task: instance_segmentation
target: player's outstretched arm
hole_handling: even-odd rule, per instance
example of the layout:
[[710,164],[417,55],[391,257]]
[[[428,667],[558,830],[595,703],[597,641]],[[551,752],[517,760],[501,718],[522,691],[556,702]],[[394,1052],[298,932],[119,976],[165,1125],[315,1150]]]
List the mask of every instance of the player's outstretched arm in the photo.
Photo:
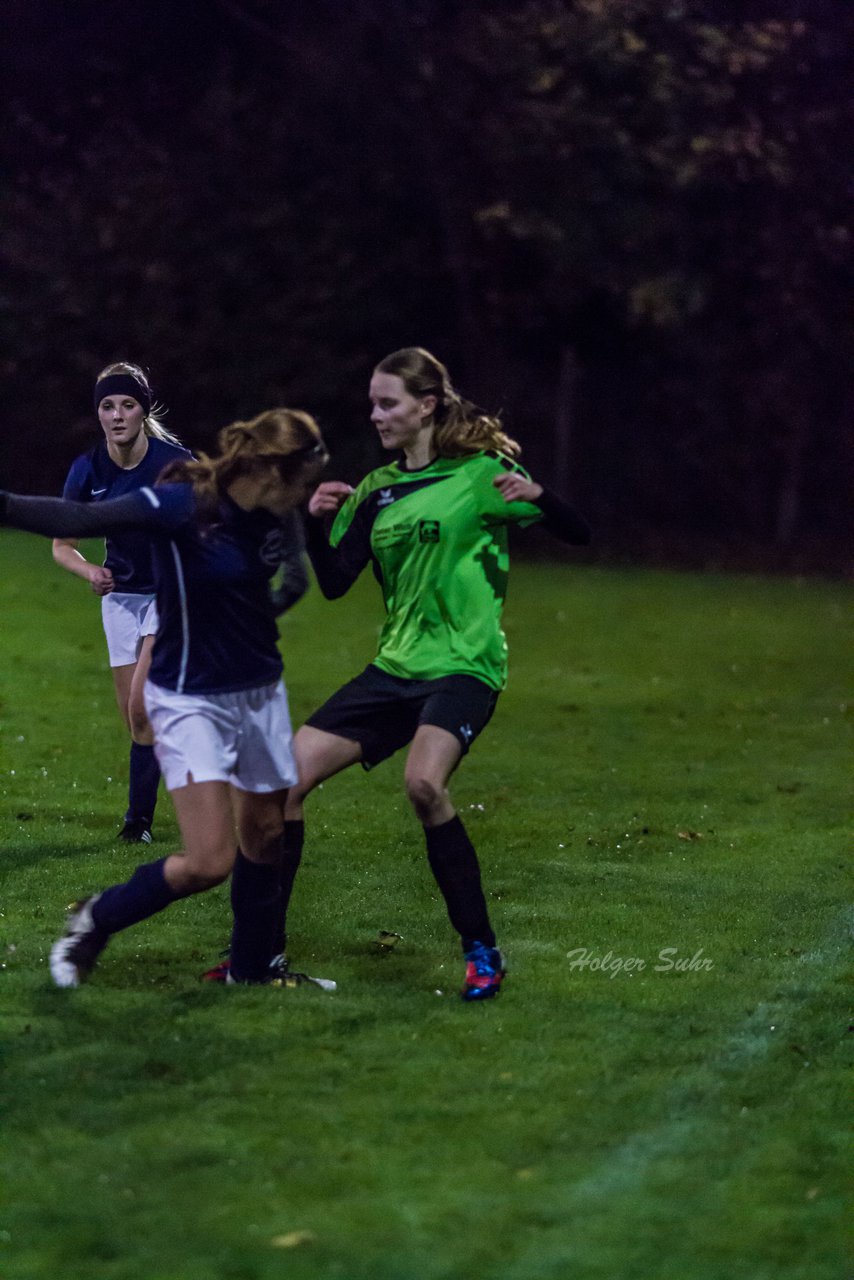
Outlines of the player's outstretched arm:
[[125,529],[133,528],[142,529],[159,527],[156,510],[143,491],[139,491],[102,503],[79,503],[60,498],[22,495],[0,491],[0,523],[26,531],[54,538],[76,538],[104,536]]

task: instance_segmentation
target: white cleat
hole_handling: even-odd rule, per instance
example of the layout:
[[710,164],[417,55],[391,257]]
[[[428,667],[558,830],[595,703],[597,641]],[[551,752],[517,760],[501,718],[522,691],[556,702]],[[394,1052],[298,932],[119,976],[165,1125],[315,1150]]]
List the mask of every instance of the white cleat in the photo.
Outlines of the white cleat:
[[97,927],[92,916],[92,908],[97,899],[97,895],[72,905],[63,935],[53,946],[50,953],[50,972],[55,985],[61,988],[74,988],[80,986],[93,969],[101,952],[106,945],[109,936]]

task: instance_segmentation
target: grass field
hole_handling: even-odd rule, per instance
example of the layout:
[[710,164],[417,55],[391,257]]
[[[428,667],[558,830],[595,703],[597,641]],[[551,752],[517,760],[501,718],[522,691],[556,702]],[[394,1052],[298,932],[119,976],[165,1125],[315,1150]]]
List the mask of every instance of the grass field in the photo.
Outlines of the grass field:
[[[113,705],[96,602],[79,582],[53,568],[46,541],[0,534],[0,834],[3,842],[0,995],[4,1029],[3,1197],[0,1274],[5,1280],[844,1280],[847,1273],[843,1220],[846,1034],[845,969],[851,703],[846,587],[836,583],[517,564],[507,614],[512,680],[491,725],[456,779],[454,797],[479,849],[510,974],[501,1000],[473,1007],[457,1000],[461,964],[400,787],[401,761],[334,779],[312,798],[306,856],[290,916],[292,964],[338,981],[338,991],[210,988],[196,981],[229,935],[226,888],[176,907],[114,939],[89,985],[71,993],[50,987],[45,959],[69,900],[130,874],[136,855],[112,843],[124,803],[126,744]],[[367,580],[344,601],[326,604],[315,589],[282,626],[294,721],[372,656],[380,604]],[[165,795],[151,857],[169,852],[177,834]],[[383,928],[404,935],[396,950],[383,954],[374,940]]]

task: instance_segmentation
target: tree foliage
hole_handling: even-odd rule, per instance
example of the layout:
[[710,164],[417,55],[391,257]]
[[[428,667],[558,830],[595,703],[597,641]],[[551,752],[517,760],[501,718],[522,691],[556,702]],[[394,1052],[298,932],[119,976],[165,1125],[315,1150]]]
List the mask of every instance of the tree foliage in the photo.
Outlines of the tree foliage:
[[[740,6],[688,0],[488,0],[473,6],[438,0],[278,3],[273,0],[218,0],[204,25],[183,33],[167,10],[132,16],[116,5],[105,25],[88,2],[81,4],[76,55],[47,90],[26,64],[13,73],[3,149],[0,333],[8,407],[5,440],[42,423],[48,450],[5,461],[6,473],[27,486],[56,487],[69,458],[93,429],[88,401],[92,374],[105,360],[125,354],[149,363],[178,430],[197,443],[230,418],[276,400],[307,404],[323,419],[344,470],[355,475],[376,457],[364,415],[365,380],[373,362],[392,347],[417,342],[436,348],[470,395],[505,410],[533,468],[579,496],[596,518],[605,544],[667,553],[693,539],[796,556],[807,543],[828,546],[841,535],[851,457],[843,318],[850,245],[846,220],[847,24],[832,0],[778,5],[773,19]],[[116,26],[132,49],[146,37],[158,68],[128,95]],[[22,42],[50,6],[39,2],[18,11]]]

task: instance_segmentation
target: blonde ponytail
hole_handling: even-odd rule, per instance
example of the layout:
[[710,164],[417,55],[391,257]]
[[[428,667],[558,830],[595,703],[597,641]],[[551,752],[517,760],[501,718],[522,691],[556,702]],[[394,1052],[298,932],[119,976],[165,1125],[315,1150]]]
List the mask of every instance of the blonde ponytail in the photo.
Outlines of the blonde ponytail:
[[376,371],[400,377],[408,393],[416,398],[435,397],[433,442],[440,457],[455,457],[490,450],[514,457],[521,453],[521,446],[505,433],[499,416],[489,414],[461,396],[452,385],[447,368],[425,348],[409,347],[395,352],[383,359],[376,367]]

